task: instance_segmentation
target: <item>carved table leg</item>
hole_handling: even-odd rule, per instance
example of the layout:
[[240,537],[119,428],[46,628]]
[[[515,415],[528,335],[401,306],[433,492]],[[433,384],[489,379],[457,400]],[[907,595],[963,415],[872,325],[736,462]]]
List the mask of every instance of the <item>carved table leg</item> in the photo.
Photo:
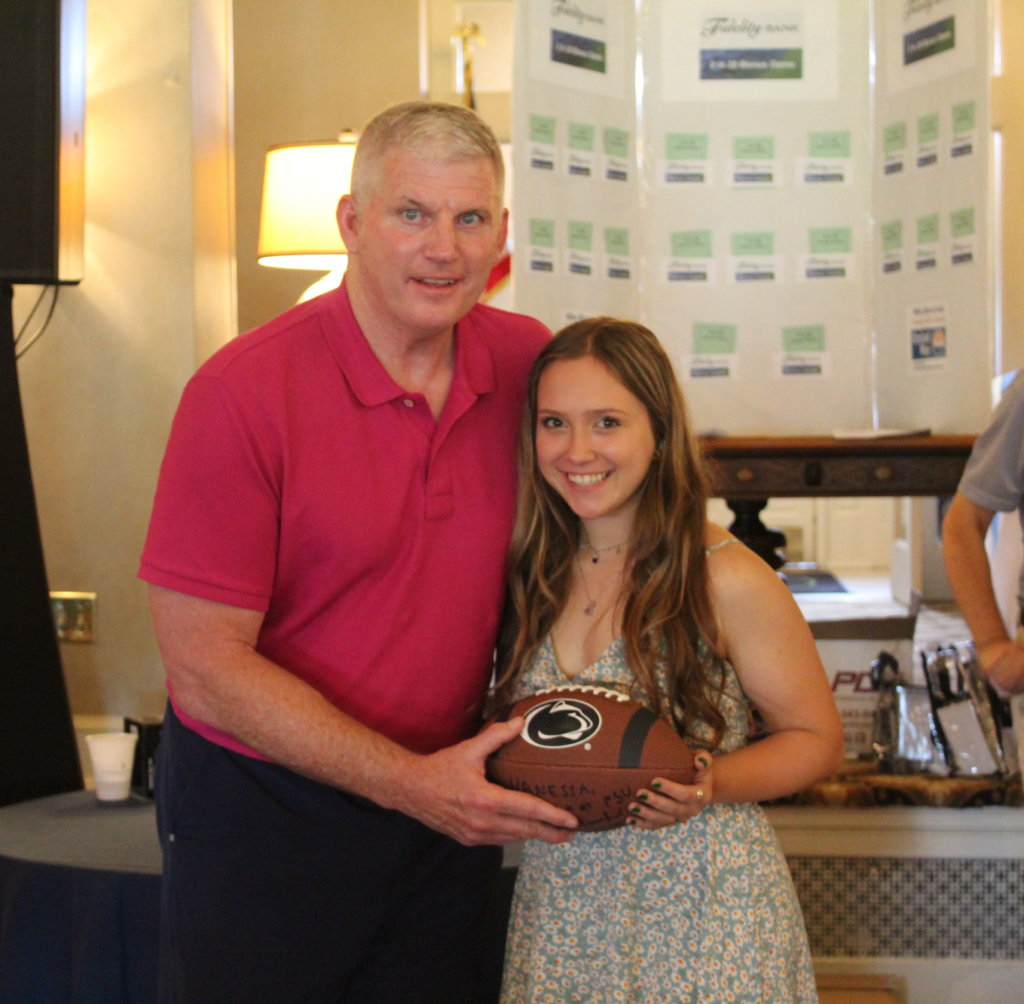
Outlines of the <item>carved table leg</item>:
[[786,545],[786,535],[779,530],[766,527],[760,517],[760,512],[768,505],[768,499],[726,499],[726,504],[736,517],[728,529],[732,533],[747,546],[766,561],[773,570],[779,570],[785,563],[786,559],[782,550]]

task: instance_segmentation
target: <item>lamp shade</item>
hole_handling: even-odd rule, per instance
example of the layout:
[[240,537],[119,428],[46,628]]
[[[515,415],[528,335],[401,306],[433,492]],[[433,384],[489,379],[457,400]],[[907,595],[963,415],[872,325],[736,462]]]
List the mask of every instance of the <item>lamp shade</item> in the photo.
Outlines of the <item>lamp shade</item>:
[[335,214],[339,198],[349,191],[356,140],[355,135],[344,133],[338,140],[283,144],[270,148],[266,157],[258,252],[259,264],[284,268],[334,270],[343,262],[346,250],[337,229]]

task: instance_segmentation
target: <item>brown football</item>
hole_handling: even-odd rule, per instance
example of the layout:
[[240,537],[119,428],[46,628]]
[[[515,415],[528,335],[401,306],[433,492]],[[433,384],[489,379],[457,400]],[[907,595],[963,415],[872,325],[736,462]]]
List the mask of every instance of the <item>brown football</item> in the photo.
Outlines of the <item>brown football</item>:
[[655,776],[684,784],[692,784],[695,774],[694,753],[668,723],[641,704],[612,689],[597,686],[565,685],[541,691],[502,709],[494,719],[504,721],[521,715],[527,721],[521,734],[487,758],[487,776],[493,782],[510,789],[526,791],[576,815],[581,833],[604,830],[626,825],[629,805],[640,788],[649,788]]

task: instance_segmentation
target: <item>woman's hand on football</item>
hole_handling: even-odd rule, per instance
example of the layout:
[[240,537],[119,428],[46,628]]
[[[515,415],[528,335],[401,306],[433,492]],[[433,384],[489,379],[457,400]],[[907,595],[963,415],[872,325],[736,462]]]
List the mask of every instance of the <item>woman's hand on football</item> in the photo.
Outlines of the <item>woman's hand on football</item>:
[[630,825],[644,829],[653,830],[687,821],[697,815],[711,802],[713,797],[712,756],[705,751],[699,751],[694,759],[697,771],[692,785],[681,785],[662,778],[655,778],[649,788],[640,790],[635,801],[629,805]]

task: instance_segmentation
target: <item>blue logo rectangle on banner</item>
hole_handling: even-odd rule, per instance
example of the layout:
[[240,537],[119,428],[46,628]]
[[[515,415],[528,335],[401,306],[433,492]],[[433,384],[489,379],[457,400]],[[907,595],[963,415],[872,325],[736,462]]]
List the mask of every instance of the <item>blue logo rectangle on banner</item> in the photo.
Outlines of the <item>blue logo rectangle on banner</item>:
[[551,57],[552,61],[566,64],[601,73],[606,73],[606,42],[552,29]]
[[946,333],[944,325],[935,327],[918,328],[912,330],[912,358],[916,360],[946,358]]
[[904,35],[904,66],[951,49],[955,48],[955,17],[952,16]]
[[701,49],[701,80],[753,79],[802,79],[802,48],[783,49]]

